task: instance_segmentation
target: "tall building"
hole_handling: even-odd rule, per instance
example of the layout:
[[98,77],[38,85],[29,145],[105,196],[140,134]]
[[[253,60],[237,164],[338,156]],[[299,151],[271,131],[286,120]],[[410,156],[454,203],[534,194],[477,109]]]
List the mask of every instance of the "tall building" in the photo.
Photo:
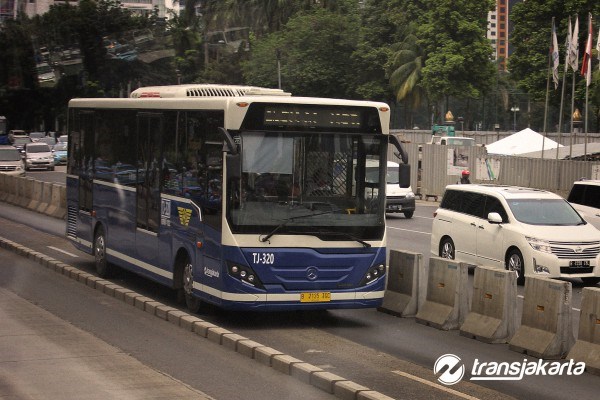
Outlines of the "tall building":
[[525,0],[496,0],[496,8],[488,13],[488,26],[487,37],[491,42],[494,49],[494,59],[499,61],[498,66],[500,70],[506,71],[506,59],[512,54],[511,35],[513,28],[512,22],[510,17],[514,5]]

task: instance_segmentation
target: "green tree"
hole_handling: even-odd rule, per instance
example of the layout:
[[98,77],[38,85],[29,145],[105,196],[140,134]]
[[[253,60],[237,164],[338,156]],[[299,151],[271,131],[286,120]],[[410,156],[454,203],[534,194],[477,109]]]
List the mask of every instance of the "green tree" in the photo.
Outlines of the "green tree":
[[283,88],[297,95],[303,95],[333,97],[351,97],[353,66],[350,56],[356,48],[358,37],[359,20],[356,13],[341,14],[324,8],[315,8],[309,11],[301,13],[290,19],[282,31],[268,35],[263,39],[252,43],[253,49],[250,60],[242,64],[244,76],[247,83],[262,86],[277,87],[277,50],[280,54]]
[[442,0],[434,2],[429,2],[422,17],[422,22],[417,31],[418,42],[425,53],[425,62],[422,71],[422,85],[431,100],[437,101],[446,100],[451,96],[459,98],[478,98],[492,87],[495,70],[491,61],[492,49],[486,35],[488,13],[494,6],[493,1],[488,0],[477,2],[466,0]]

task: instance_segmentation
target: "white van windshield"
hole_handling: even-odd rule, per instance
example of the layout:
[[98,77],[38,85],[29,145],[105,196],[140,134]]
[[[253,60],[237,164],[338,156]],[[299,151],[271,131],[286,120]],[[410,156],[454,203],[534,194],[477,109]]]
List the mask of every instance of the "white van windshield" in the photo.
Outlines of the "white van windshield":
[[510,208],[516,219],[523,223],[534,225],[569,226],[581,225],[585,223],[579,215],[565,200],[559,199],[514,199],[507,201]]

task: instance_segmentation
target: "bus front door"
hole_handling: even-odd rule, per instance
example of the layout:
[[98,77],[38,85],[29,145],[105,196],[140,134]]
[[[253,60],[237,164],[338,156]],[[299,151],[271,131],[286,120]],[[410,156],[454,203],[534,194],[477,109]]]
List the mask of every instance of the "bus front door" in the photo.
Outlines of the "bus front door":
[[137,124],[138,129],[137,152],[138,167],[136,189],[136,244],[137,258],[142,261],[155,266],[158,264],[159,233],[161,205],[160,196],[160,178],[161,140],[163,125],[162,115],[150,113],[139,113]]

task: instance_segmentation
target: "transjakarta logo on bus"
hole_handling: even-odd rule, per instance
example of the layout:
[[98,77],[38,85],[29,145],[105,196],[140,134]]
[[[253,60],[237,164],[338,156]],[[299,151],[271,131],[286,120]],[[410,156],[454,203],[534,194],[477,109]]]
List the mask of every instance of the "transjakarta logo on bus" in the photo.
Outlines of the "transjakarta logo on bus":
[[[522,361],[510,362],[482,362],[475,358],[471,371],[470,381],[516,381],[521,380],[526,376],[545,376],[570,375],[574,376],[583,375],[585,368],[585,362],[576,362],[572,359],[567,362],[553,361],[551,362],[540,359],[536,361],[529,361],[525,359]],[[459,382],[463,378],[466,367],[459,357],[453,354],[445,354],[437,359],[434,366],[434,372],[439,382],[445,385],[453,385]]]

